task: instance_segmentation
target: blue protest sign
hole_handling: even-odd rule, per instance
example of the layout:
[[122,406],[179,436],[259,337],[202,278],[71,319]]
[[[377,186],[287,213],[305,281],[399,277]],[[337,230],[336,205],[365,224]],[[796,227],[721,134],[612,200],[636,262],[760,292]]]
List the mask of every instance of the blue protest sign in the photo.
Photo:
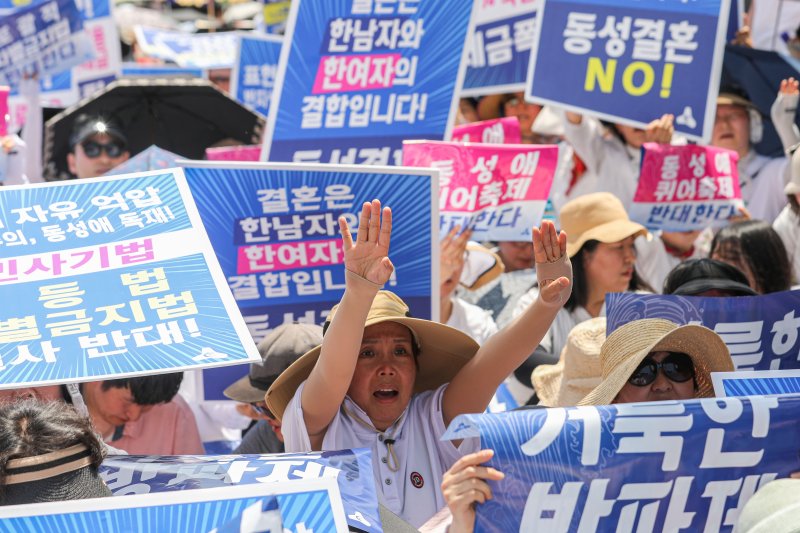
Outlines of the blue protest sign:
[[204,77],[204,73],[203,69],[197,68],[186,68],[173,65],[154,65],[130,63],[123,63],[121,72],[122,76],[131,77],[170,77],[174,76],[179,77],[195,77],[200,78]]
[[135,26],[135,32],[137,43],[145,54],[167,61],[177,63],[180,67],[207,69],[214,68],[231,68],[234,64],[236,49],[239,34],[232,32],[225,32],[194,34],[159,29],[140,26]]
[[179,168],[116,178],[101,178],[65,183],[0,188],[0,291],[3,301],[16,303],[0,310],[0,388],[54,384],[261,361],[253,343],[241,340],[249,336],[219,267]]
[[461,415],[452,422],[445,439],[480,436],[481,448],[492,448],[496,454],[488,464],[506,474],[502,481],[490,482],[493,498],[477,507],[475,532],[544,531],[550,533],[636,531],[699,531],[730,532],[743,506],[758,488],[778,477],[786,477],[800,468],[796,450],[800,429],[796,413],[800,405],[800,397],[755,397],[693,400],[527,410],[491,415]]
[[546,0],[537,13],[537,40],[532,48],[525,99],[553,104],[581,113],[589,113],[611,121],[642,127],[663,114],[674,114],[676,131],[696,140],[711,140],[730,0],[700,0],[689,2],[678,0]]
[[112,8],[110,0],[74,0],[81,13],[84,21],[90,21],[100,19],[111,18],[112,14]]
[[744,18],[744,0],[730,0],[730,13],[728,19],[728,25],[726,35],[726,42],[730,42],[735,39],[739,30],[744,24],[743,20]]
[[376,533],[381,531],[381,526],[370,451],[365,449],[299,454],[203,456],[113,456],[106,458],[100,470],[101,475],[115,495],[183,492],[190,490],[239,485],[253,486],[292,483],[302,480],[333,479],[337,484],[348,523],[362,530]]
[[347,527],[337,486],[331,479],[318,479],[240,487],[226,487],[165,494],[127,496],[0,507],[3,530],[12,533],[34,531],[81,531],[108,532],[145,530],[160,533],[181,533],[241,531],[256,531],[268,533],[346,532]]
[[[386,288],[397,293],[408,305],[414,317],[434,320],[438,313],[438,217],[436,210],[438,185],[429,169],[357,167],[353,166],[208,162],[186,162],[183,166],[192,193],[226,278],[256,343],[272,329],[286,322],[323,323],[328,312],[342,297],[344,286],[343,258],[337,219],[343,215],[355,231],[362,203],[377,198],[392,208],[394,221],[391,256],[395,271]],[[235,380],[231,369],[204,373],[205,400],[223,400],[222,390]],[[243,366],[240,376],[247,372]]]
[[460,96],[471,96],[524,91],[530,55],[530,50],[534,40],[536,9],[541,0],[520,0],[513,2],[502,0],[483,0],[475,7],[473,16],[475,27],[468,41],[467,68]]
[[800,394],[800,370],[778,370],[776,371],[747,371],[725,372],[713,372],[711,375],[716,397],[763,395],[777,395]]
[[50,75],[64,71],[93,57],[91,42],[84,33],[83,17],[77,7],[74,0],[49,0],[22,8],[0,19],[0,85],[18,85],[24,74]]
[[735,297],[693,297],[623,293],[611,293],[606,296],[607,322],[607,333],[611,334],[615,329],[630,321],[643,318],[664,318],[679,324],[699,323],[717,332],[722,338],[730,350],[734,365],[738,369],[772,370],[800,368],[800,362],[797,357],[800,320],[795,311],[800,305],[800,291],[787,291],[759,296]]
[[275,36],[242,36],[239,40],[239,46],[231,75],[231,94],[240,102],[260,113],[267,116],[270,102],[277,72],[277,66],[281,48],[282,38]]
[[400,0],[393,2],[366,0],[293,0],[287,26],[285,46],[281,53],[275,94],[264,138],[262,160],[376,165],[399,164],[404,139],[441,140],[448,137],[455,118],[458,92],[463,80],[465,65],[462,60],[473,0],[439,0],[435,2]]

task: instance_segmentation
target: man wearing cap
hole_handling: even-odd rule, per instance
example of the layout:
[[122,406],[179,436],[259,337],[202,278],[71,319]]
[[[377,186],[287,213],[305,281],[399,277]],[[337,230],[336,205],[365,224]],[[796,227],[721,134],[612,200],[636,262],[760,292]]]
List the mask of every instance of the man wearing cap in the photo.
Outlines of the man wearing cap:
[[301,356],[322,342],[322,328],[314,324],[291,323],[279,326],[273,330],[259,343],[258,347],[263,362],[250,365],[249,374],[234,383],[224,390],[224,395],[230,399],[250,405],[257,414],[259,420],[245,435],[239,447],[233,451],[237,454],[283,453],[284,448],[280,422],[267,409],[264,399],[266,392],[279,375]]
[[111,120],[96,116],[81,114],[76,118],[70,138],[70,152],[67,156],[67,162],[69,170],[74,176],[80,179],[101,176],[120,164],[128,160],[130,154],[127,147],[127,139],[118,124]]
[[750,214],[754,218],[772,223],[787,202],[783,192],[784,185],[783,181],[784,169],[787,162],[785,158],[770,158],[756,153],[753,145],[759,142],[763,135],[763,126],[760,112],[747,98],[730,90],[722,90],[718,96],[715,121],[710,145],[735,151],[739,155],[738,170],[742,197]]

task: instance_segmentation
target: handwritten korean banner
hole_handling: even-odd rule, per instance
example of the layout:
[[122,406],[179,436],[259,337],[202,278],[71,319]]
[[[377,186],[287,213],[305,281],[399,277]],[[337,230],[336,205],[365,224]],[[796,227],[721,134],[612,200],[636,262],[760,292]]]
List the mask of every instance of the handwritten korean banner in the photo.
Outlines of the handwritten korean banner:
[[800,407],[800,397],[747,397],[526,410],[492,415],[461,415],[452,422],[445,438],[457,439],[480,435],[481,447],[496,451],[489,465],[505,473],[505,479],[490,484],[494,498],[477,506],[476,532],[538,532],[701,531],[730,532],[747,500],[763,485],[800,469],[796,446],[800,435],[800,421],[795,414]]
[[452,137],[452,142],[473,142],[491,144],[516,144],[520,143],[521,135],[519,119],[515,116],[476,122],[457,126],[453,130]]
[[322,479],[335,481],[349,524],[369,533],[379,533],[381,529],[371,455],[367,449],[297,454],[262,455],[188,456],[111,456],[106,459],[100,469],[101,475],[115,496],[135,494],[159,494],[164,497],[189,490],[205,489],[246,485],[252,489],[260,485],[280,485],[305,480],[313,481]]
[[474,0],[400,0],[393,2],[378,0],[293,0],[287,26],[285,45],[280,58],[276,91],[264,138],[263,160],[378,165],[400,164],[403,139],[447,139],[456,115],[457,94],[462,82],[465,68],[462,58]]
[[663,114],[674,114],[676,131],[698,141],[709,142],[713,125],[730,0],[664,1],[614,0],[547,0],[537,11],[537,39],[532,48],[525,99],[559,105],[577,112],[587,112],[611,121],[642,127]]
[[532,227],[541,221],[558,161],[558,148],[554,146],[465,144],[428,141],[410,141],[404,144],[403,165],[439,168],[439,194],[440,232],[443,236],[454,226],[473,228],[473,240],[530,241]]
[[241,363],[261,360],[228,289],[180,169],[66,183],[0,188],[0,293],[4,302],[14,302],[0,309],[0,388],[84,381]]
[[542,0],[481,0],[474,10],[474,18],[475,28],[468,41],[467,69],[461,96],[474,96],[510,92],[524,91],[531,48],[535,39],[536,26],[535,21],[537,7],[542,4]]
[[[274,328],[286,322],[323,323],[330,309],[341,299],[345,284],[341,239],[337,219],[343,215],[355,232],[362,203],[377,198],[393,210],[392,257],[395,270],[387,286],[409,305],[412,316],[434,320],[438,309],[438,238],[436,225],[436,183],[430,170],[403,168],[351,167],[334,165],[264,164],[221,162],[187,162],[184,168],[190,188],[231,291],[257,343]],[[222,390],[247,372],[245,367],[204,371],[205,400],[223,400]]]
[[642,318],[664,318],[679,324],[699,323],[717,332],[729,348],[736,370],[752,369],[759,370],[800,369],[798,334],[800,327],[800,313],[795,312],[800,306],[800,291],[786,291],[759,296],[723,297],[694,297],[624,293],[611,293],[606,296],[608,334],[627,322]]
[[240,102],[252,109],[264,115],[268,115],[269,105],[275,83],[278,61],[280,54],[282,38],[275,36],[246,36],[242,35],[238,41],[238,50],[231,77],[231,94]]
[[643,147],[644,151],[637,191],[629,214],[631,218],[652,230],[681,231],[700,230],[709,227],[722,227],[728,225],[728,218],[739,214],[739,208],[744,206],[741,196],[737,166],[738,156],[735,152],[719,148],[692,145],[677,146],[646,143]]

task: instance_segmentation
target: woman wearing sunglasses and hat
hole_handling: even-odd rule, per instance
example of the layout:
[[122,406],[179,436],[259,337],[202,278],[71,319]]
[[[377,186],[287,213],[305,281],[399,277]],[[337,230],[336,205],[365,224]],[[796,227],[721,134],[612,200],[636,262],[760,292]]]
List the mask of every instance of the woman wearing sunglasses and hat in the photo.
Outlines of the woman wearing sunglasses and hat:
[[615,403],[627,403],[714,397],[711,377],[711,372],[733,371],[734,367],[728,348],[716,332],[700,325],[678,325],[665,319],[641,319],[627,323],[611,333],[601,347],[600,359],[602,370],[602,382],[577,405],[605,405]]
[[475,439],[456,444],[440,439],[449,423],[459,414],[484,412],[499,384],[537,345],[570,292],[571,269],[566,256],[566,235],[558,235],[550,222],[532,230],[541,293],[530,309],[480,347],[466,334],[442,324],[409,317],[408,307],[393,292],[379,291],[394,269],[388,257],[392,221],[390,209],[384,207],[382,225],[380,201],[363,204],[356,242],[343,218],[340,222],[345,253],[346,290],[340,303],[329,313],[322,345],[301,357],[275,381],[266,396],[267,406],[281,420],[287,451],[334,450],[359,447],[371,448],[379,501],[417,528],[446,504],[439,488],[444,473],[463,454],[475,450]]

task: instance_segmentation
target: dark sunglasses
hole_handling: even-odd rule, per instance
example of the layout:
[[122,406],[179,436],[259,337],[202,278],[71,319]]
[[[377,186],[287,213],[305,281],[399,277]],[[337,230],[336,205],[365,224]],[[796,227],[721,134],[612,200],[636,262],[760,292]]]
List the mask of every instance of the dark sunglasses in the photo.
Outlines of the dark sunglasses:
[[654,382],[660,369],[671,382],[682,383],[692,379],[695,375],[694,363],[688,354],[672,352],[660,362],[656,362],[649,356],[645,358],[636,370],[630,377],[628,381],[631,385],[642,387],[649,385]]
[[274,416],[268,408],[258,403],[250,403],[251,407],[259,414],[273,419],[275,418]]
[[103,151],[111,158],[115,158],[119,157],[125,152],[125,146],[118,142],[111,142],[104,144],[99,143],[95,141],[86,141],[81,145],[86,156],[93,159],[99,157]]

